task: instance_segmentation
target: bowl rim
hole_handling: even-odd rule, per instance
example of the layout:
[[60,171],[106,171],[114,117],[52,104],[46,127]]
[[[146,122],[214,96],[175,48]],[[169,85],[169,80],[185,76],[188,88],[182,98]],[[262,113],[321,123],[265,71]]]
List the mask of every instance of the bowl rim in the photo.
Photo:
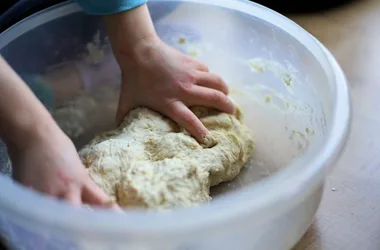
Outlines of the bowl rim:
[[[308,149],[304,157],[300,157],[288,166],[272,176],[261,181],[261,185],[251,185],[217,199],[209,205],[197,208],[177,209],[169,213],[163,212],[159,213],[142,211],[133,211],[123,214],[116,213],[105,209],[97,208],[90,210],[74,208],[63,202],[48,198],[43,195],[33,192],[0,175],[0,185],[5,192],[0,192],[0,211],[7,216],[15,218],[26,226],[44,225],[52,231],[63,233],[67,236],[89,235],[108,239],[125,238],[132,234],[134,240],[140,238],[146,241],[145,235],[149,234],[149,240],[158,239],[168,233],[180,236],[191,231],[196,234],[202,235],[205,229],[216,229],[220,233],[224,230],[222,226],[228,223],[228,231],[246,222],[246,216],[254,217],[257,223],[264,223],[280,213],[286,211],[293,204],[300,202],[324,181],[330,166],[336,162],[344,147],[351,125],[351,104],[348,83],[343,71],[333,56],[317,39],[291,20],[272,10],[247,0],[229,1],[207,0],[151,0],[151,2],[165,2],[198,3],[233,9],[259,18],[283,30],[303,44],[320,63],[328,76],[335,84],[335,94],[331,127],[328,133],[327,139],[323,146],[317,150],[317,154],[311,155],[312,150]],[[74,3],[66,2],[51,7],[35,14],[15,24],[0,35],[0,49],[25,32],[46,22],[81,10],[79,6]],[[285,201],[292,199],[291,203]],[[19,197],[23,197],[21,203]],[[45,207],[50,209],[40,209]]]

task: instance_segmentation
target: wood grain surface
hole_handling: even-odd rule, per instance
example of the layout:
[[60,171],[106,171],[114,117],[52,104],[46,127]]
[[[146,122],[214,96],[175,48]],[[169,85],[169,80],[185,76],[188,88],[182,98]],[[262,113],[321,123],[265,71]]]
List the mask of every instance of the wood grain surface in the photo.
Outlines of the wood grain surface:
[[293,250],[380,250],[380,244],[380,0],[359,0],[355,3],[324,13],[292,16],[288,16],[319,39],[335,56],[344,70],[351,86],[353,106],[353,115],[351,135],[343,155],[328,179],[322,203],[316,216],[314,224]]

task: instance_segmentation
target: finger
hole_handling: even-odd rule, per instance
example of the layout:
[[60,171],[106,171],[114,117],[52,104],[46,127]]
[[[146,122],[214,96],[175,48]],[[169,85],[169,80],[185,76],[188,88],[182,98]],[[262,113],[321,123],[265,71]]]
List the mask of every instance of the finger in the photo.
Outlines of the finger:
[[91,205],[98,205],[103,206],[103,205],[108,203],[110,199],[107,195],[101,188],[97,186],[93,180],[92,180],[89,176],[87,180],[84,184],[82,191],[82,202]]
[[191,105],[196,105],[208,107],[217,109],[223,112],[229,113],[230,114],[234,114],[236,110],[236,107],[229,97],[220,91],[204,87],[199,86],[195,87],[194,87],[188,95],[188,99]]
[[131,97],[132,96],[128,94],[127,86],[126,84],[122,84],[121,87],[118,105],[118,107],[116,115],[116,121],[119,126],[123,121],[125,116],[128,112],[134,108],[133,105],[133,101]]
[[69,186],[69,188],[63,198],[72,205],[75,206],[80,206],[82,202],[81,195],[81,191],[79,186],[77,185],[73,185],[73,184]]
[[202,72],[209,72],[209,68],[207,66],[200,62],[199,61],[191,60],[191,61],[194,65],[195,69]]
[[105,192],[95,184],[92,179],[88,178],[88,180],[83,187],[82,196],[83,203],[85,203],[89,205],[95,205],[97,206],[110,208],[116,211],[121,212],[122,210],[116,203],[112,202]]
[[98,187],[94,181],[90,178],[89,177],[83,188],[82,199],[84,203],[91,205],[96,205],[98,206],[111,208],[117,211],[122,211],[121,209],[116,203],[112,202],[105,192],[100,188]]
[[198,63],[197,67],[195,68],[198,70],[204,72],[209,72],[209,68],[205,65],[201,63]]
[[198,74],[198,78],[197,85],[213,89],[217,90],[225,94],[226,95],[228,95],[229,91],[229,89],[227,85],[223,80],[223,79],[216,74],[207,72],[199,72]]
[[123,211],[120,206],[112,201],[110,201],[100,206],[107,208],[110,208],[115,211],[120,212],[122,212]]
[[182,127],[189,131],[190,134],[192,134],[198,142],[203,143],[205,138],[208,133],[208,131],[198,118],[186,105],[181,102],[174,102],[167,111],[167,115]]

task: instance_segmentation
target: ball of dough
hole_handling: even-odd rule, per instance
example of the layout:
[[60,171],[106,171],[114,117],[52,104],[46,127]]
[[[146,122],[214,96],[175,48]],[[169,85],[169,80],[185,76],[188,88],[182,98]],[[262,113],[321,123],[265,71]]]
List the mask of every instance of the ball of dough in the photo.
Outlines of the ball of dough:
[[125,118],[123,123],[115,130],[99,135],[79,152],[84,164],[88,169],[90,177],[112,198],[122,207],[138,208],[167,209],[182,206],[192,206],[201,204],[210,200],[210,187],[234,179],[253,154],[254,142],[252,133],[243,123],[241,113],[233,115],[202,107],[193,107],[193,111],[210,132],[207,145],[199,144],[188,132],[181,128],[171,120],[149,109],[143,108],[138,108],[130,112]]

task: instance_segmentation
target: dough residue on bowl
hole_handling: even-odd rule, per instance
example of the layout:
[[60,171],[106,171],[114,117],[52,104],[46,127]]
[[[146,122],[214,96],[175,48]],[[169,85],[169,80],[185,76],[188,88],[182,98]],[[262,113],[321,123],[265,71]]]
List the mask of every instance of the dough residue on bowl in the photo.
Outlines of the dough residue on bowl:
[[213,109],[195,107],[191,109],[206,127],[210,133],[213,143],[206,146],[198,143],[190,134],[172,121],[149,109],[143,108],[138,108],[130,112],[125,118],[123,123],[115,130],[99,135],[79,152],[84,164],[88,170],[90,177],[113,199],[122,207],[138,208],[168,209],[180,206],[194,206],[210,200],[210,187],[224,182],[233,180],[253,154],[254,144],[252,132],[243,124],[240,112],[235,116],[220,112]]

